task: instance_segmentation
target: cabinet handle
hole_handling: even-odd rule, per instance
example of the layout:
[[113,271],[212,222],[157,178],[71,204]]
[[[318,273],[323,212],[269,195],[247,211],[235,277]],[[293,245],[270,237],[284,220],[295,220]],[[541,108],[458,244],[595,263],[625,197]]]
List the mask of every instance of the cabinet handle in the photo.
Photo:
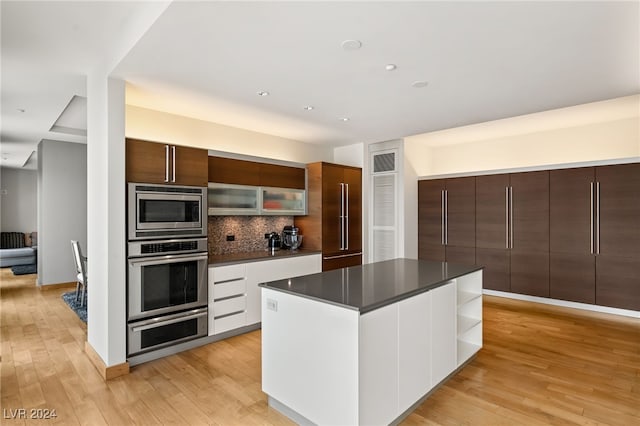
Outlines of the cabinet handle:
[[344,183],[340,183],[341,190],[340,197],[340,217],[339,215],[340,223],[339,227],[340,237],[340,250],[344,250],[344,195],[345,188],[344,187]]
[[445,245],[445,191],[441,189],[441,245]]
[[600,220],[601,216],[600,211],[600,203],[601,193],[600,182],[596,182],[596,250],[596,254],[600,255]]
[[591,182],[590,185],[590,254],[594,254],[594,182]]
[[169,145],[165,145],[165,177],[164,182],[169,182]]
[[445,214],[444,239],[444,244],[448,246],[448,190],[444,190],[445,201],[444,206],[445,210]]
[[346,235],[345,242],[345,249],[348,250],[349,248],[349,184],[345,184],[346,188],[346,195],[345,200],[346,204],[345,215],[346,230],[345,235]]
[[172,146],[172,182],[175,183],[176,181],[176,147],[174,146]]
[[510,248],[513,249],[513,193],[511,185],[509,188],[509,214],[510,214],[509,218],[510,240]]
[[509,188],[505,186],[505,248],[509,250]]

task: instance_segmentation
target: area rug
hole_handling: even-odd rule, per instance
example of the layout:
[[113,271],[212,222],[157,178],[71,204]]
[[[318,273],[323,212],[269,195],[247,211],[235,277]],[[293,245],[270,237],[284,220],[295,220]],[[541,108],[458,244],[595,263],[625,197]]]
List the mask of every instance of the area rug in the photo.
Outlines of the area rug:
[[72,291],[62,294],[62,298],[65,302],[78,316],[83,322],[87,323],[87,310],[86,303],[84,306],[80,306],[80,300],[76,301],[76,291]]
[[14,275],[19,275],[32,274],[37,273],[37,265],[35,264],[30,264],[26,265],[15,265],[11,267],[11,269]]

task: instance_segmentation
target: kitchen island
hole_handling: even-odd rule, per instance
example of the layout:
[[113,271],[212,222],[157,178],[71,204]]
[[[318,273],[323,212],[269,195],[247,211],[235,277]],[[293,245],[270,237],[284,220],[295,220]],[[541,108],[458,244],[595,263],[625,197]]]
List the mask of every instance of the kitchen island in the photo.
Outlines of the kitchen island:
[[482,346],[482,267],[408,259],[394,259],[262,284],[262,388],[269,398],[270,405],[299,423],[355,425],[388,424],[399,420],[409,413],[439,384],[464,365]]

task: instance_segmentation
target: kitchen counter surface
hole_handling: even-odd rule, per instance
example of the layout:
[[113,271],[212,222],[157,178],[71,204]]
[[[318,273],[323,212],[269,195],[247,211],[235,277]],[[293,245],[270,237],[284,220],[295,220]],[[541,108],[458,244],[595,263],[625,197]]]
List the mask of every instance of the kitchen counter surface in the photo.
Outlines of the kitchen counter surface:
[[209,256],[209,266],[219,266],[267,260],[284,258],[298,256],[321,254],[321,251],[301,249],[297,250],[277,250],[273,252],[266,250],[259,251]]
[[479,266],[411,259],[396,259],[307,275],[286,280],[267,282],[259,286],[331,304],[358,311],[362,314],[436,288],[455,278],[483,269]]

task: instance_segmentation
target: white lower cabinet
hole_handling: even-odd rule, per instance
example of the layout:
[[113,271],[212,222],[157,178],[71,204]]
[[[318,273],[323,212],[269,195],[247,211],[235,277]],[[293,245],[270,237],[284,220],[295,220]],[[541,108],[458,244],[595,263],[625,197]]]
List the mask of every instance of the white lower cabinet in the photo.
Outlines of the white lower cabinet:
[[261,323],[261,302],[260,283],[290,278],[297,276],[321,272],[321,254],[309,255],[286,257],[261,261],[255,261],[231,265],[209,267],[209,335],[221,333],[245,326]]
[[456,286],[453,281],[431,291],[431,316],[433,323],[431,338],[431,371],[432,385],[435,386],[455,370],[457,366],[456,345]]

